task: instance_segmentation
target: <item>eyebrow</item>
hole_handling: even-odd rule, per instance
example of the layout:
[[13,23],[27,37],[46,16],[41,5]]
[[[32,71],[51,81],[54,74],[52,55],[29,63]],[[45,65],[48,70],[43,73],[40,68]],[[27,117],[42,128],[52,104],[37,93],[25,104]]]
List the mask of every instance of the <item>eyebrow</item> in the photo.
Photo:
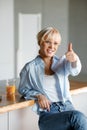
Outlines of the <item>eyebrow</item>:
[[[51,39],[47,39],[47,40],[44,41],[47,42],[49,42],[47,41],[51,42]],[[60,43],[56,41],[53,42],[56,43],[60,45]]]

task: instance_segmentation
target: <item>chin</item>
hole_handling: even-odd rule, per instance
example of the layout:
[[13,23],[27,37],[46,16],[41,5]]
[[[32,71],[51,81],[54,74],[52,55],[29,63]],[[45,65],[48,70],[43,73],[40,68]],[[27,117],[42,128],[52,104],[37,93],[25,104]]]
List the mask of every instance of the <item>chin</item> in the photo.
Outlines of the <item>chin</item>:
[[51,54],[47,55],[47,57],[53,57],[55,55],[49,55]]

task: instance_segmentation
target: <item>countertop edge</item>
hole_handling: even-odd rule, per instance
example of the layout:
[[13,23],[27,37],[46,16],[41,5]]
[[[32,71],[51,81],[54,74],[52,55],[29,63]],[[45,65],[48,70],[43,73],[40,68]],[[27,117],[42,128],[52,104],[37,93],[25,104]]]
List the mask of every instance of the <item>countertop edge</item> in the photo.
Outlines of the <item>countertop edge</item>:
[[75,95],[83,93],[87,93],[87,87],[82,87],[84,88],[73,89],[75,90],[70,90],[71,96],[74,95]]
[[20,109],[23,108],[30,106],[32,106],[33,105],[35,101],[33,100],[28,100],[26,101],[25,101],[18,103],[11,104],[6,106],[0,107],[0,114],[14,110]]

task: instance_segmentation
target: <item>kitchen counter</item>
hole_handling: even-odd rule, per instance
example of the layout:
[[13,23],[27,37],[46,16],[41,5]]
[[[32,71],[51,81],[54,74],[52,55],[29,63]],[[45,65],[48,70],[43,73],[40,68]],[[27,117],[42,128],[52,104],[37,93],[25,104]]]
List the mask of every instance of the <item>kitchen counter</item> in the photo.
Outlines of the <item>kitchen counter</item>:
[[81,93],[87,93],[87,82],[77,81],[70,81],[70,89],[71,95],[73,95]]
[[27,100],[27,101],[23,98],[22,98],[20,94],[16,91],[16,92],[15,96],[14,94],[10,96],[8,96],[4,93],[0,94],[1,97],[0,102],[0,114],[3,113],[14,110],[27,107],[28,106],[32,106],[34,104],[34,100]]
[[[27,100],[27,101],[23,98],[21,96],[17,91],[16,89],[16,94],[11,96],[7,96],[4,89],[0,87],[0,91],[1,89],[0,93],[0,97],[1,95],[2,99],[0,99],[0,114],[3,113],[14,110],[24,108],[30,106],[32,106],[34,104],[34,100]],[[72,81],[70,81],[70,85],[71,87],[70,91],[72,95],[75,94],[86,92],[87,92],[87,82]]]

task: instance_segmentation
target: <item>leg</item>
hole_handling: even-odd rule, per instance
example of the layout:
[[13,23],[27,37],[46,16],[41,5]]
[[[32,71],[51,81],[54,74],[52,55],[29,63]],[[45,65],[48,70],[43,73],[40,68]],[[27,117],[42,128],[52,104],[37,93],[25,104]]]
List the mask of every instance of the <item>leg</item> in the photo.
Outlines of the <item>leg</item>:
[[71,126],[72,126],[73,130],[87,130],[87,119],[84,114],[78,111],[72,111],[71,115],[69,116],[70,120],[69,118],[70,122]]
[[46,114],[46,113],[41,116],[39,122],[39,124],[40,130],[87,130],[87,120],[85,116],[80,112],[73,110],[75,111],[69,111],[57,113],[51,114]]
[[46,114],[43,113],[39,120],[39,126],[40,130],[73,130],[70,125],[69,119],[68,118],[69,112],[62,112],[58,113],[54,113],[50,114],[44,113]]

